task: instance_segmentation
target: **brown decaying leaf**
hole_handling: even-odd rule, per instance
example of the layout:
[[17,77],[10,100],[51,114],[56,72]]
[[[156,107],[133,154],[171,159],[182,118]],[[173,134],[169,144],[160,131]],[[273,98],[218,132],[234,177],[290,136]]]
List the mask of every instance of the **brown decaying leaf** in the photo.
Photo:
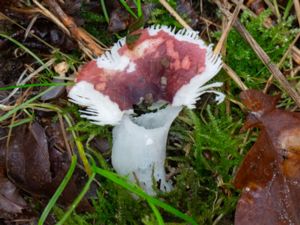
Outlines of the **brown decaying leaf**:
[[[24,209],[28,207],[25,201],[21,196],[16,186],[10,181],[5,177],[5,142],[2,140],[0,144],[0,219],[11,219],[17,216],[17,214],[21,214]],[[6,136],[5,131],[1,128],[0,137]]]
[[246,5],[258,15],[266,9],[265,4],[263,0],[248,0],[247,2],[246,0]]
[[237,188],[242,189],[242,194],[237,206],[235,217],[235,225],[251,225],[255,224],[264,225],[285,225],[300,224],[300,120],[300,113],[290,112],[276,108],[277,97],[268,96],[259,91],[252,90],[248,90],[241,93],[241,98],[246,107],[251,111],[247,118],[243,130],[255,127],[260,128],[261,132],[256,142],[252,147],[243,162],[237,173],[234,183]]
[[[42,197],[51,197],[63,179],[70,165],[70,160],[66,151],[62,152],[57,149],[59,148],[63,148],[61,141],[58,136],[57,132],[60,133],[59,126],[56,130],[53,124],[49,121],[44,120],[43,124],[48,130],[47,135],[44,128],[37,122],[35,122],[30,125],[25,125],[15,128],[9,145],[6,152],[6,169],[8,177],[21,189],[35,196]],[[60,197],[60,202],[66,205],[70,204],[79,194],[84,184],[85,176],[77,169],[73,175],[65,190]],[[84,199],[79,207],[79,210],[88,210],[90,206],[86,198]]]
[[2,176],[0,176],[0,219],[7,219],[12,218],[16,214],[20,214],[27,206],[26,202],[25,201],[20,195],[18,190],[15,185],[6,178]]
[[7,150],[6,157],[7,173],[9,177],[23,189],[36,194],[42,194],[41,189],[43,189],[50,183],[52,179],[50,169],[50,162],[49,158],[47,138],[45,133],[42,127],[37,123],[33,123],[27,130],[27,126],[22,126],[17,128],[14,132],[13,137],[9,146]]

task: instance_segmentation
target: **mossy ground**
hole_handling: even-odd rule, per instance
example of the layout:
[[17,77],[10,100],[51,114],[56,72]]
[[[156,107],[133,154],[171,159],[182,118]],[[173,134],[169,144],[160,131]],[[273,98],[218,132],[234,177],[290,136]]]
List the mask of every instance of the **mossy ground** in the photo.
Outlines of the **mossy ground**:
[[[238,95],[240,91],[237,85],[230,79],[223,69],[215,79],[224,82],[224,87],[220,89],[228,96],[224,103],[217,105],[210,94],[203,96],[195,110],[185,109],[176,120],[172,126],[169,136],[166,166],[168,171],[173,174],[174,189],[169,193],[158,193],[157,198],[196,220],[198,224],[233,224],[234,212],[239,195],[239,191],[234,188],[232,183],[235,173],[243,158],[254,142],[257,135],[255,131],[250,134],[239,132],[243,124],[245,113],[239,104]],[[161,224],[151,208],[143,198],[135,199],[130,192],[108,179],[101,177],[97,177],[99,184],[96,195],[93,200],[94,211],[85,213],[73,213],[64,224],[143,224],[148,225]],[[283,18],[267,30],[264,24],[265,20],[273,14],[268,9],[255,18],[246,11],[240,14],[240,19],[251,34],[271,58],[273,62],[278,63],[286,51],[299,30],[294,29],[295,20],[294,16]],[[226,47],[226,54],[223,59],[242,79],[249,88],[262,89],[271,74],[248,44],[241,37],[236,30],[232,29],[229,34]],[[98,137],[106,139],[111,145],[111,127],[102,127],[93,125],[79,117],[77,106],[65,102],[64,113],[72,114],[76,124],[67,130],[77,132],[86,150],[94,159],[99,167],[113,171],[109,161],[110,151],[94,154],[96,151],[90,143],[93,138]],[[103,14],[88,11],[83,5],[81,9],[81,14],[85,21],[85,29],[109,47],[121,36],[126,35],[126,31],[114,35],[106,31],[107,25]],[[163,24],[180,28],[180,24],[161,6],[152,11],[146,26],[153,24]],[[174,215],[159,208],[164,224],[188,224]],[[273,82],[273,93],[281,94],[283,98],[282,107],[289,108],[293,106],[291,99],[282,91],[277,83]],[[78,51],[67,57],[57,54],[56,59],[69,61],[72,68],[80,65]],[[216,44],[220,35],[220,29],[214,27],[207,33]],[[57,220],[63,217],[65,211],[58,206],[55,206],[53,212]],[[281,65],[282,70],[288,70],[292,67],[290,56]],[[214,11],[215,21],[221,21],[220,13],[215,5]],[[157,0],[146,0],[141,3],[159,4]],[[172,0],[168,2],[175,8],[178,1]],[[294,83],[299,82],[295,78]],[[46,74],[44,79],[48,79]]]
[[[254,142],[256,136],[255,132],[238,133],[243,124],[245,112],[237,105],[231,102],[229,111],[226,107],[226,101],[219,105],[212,101],[213,97],[208,95],[203,98],[196,110],[184,110],[172,126],[169,137],[166,167],[176,170],[173,177],[174,183],[174,190],[169,193],[158,193],[158,198],[195,219],[198,224],[233,224],[233,217],[239,193],[233,186],[232,182],[236,171],[244,156]],[[67,224],[144,224],[149,225],[158,224],[150,207],[142,199],[134,200],[131,194],[127,191],[107,180],[100,179],[101,186],[98,190],[97,198],[93,201],[95,212],[83,214],[74,214],[68,220]],[[242,13],[240,17],[243,24],[275,63],[280,61],[299,29],[292,29],[295,18],[291,16],[266,29],[264,22],[271,14],[271,10],[267,10],[255,18],[246,11]],[[222,59],[235,70],[249,88],[262,89],[270,75],[268,71],[252,49],[233,28],[228,37],[226,49],[226,56]],[[162,24],[180,27],[179,23],[162,7],[152,11],[148,24]],[[85,121],[81,121],[74,127],[82,127],[83,123],[85,128],[78,131],[86,138],[90,135],[103,135],[111,140],[110,127],[101,128],[90,125]],[[240,91],[233,81],[222,70],[215,80],[223,81],[228,88],[226,92],[228,98],[239,101],[237,95]],[[165,224],[187,224],[172,215],[161,210]],[[111,44],[116,37],[108,36],[104,37],[105,33],[91,30],[88,23],[86,28],[106,43]],[[94,16],[90,15],[90,22],[104,22],[100,15]],[[217,41],[220,31],[212,30],[210,35]],[[287,69],[291,67],[289,58],[283,63],[282,68]],[[59,218],[64,212],[56,207],[55,213]],[[170,1],[171,5],[176,9],[176,1]],[[86,17],[89,12],[85,12]]]
[[[212,100],[212,95],[202,99],[201,106],[192,111],[187,109],[183,111],[178,119],[174,122],[169,136],[167,166],[176,170],[173,180],[175,181],[174,190],[169,193],[159,193],[158,198],[196,219],[198,224],[232,224],[235,207],[240,193],[232,185],[234,175],[245,154],[255,140],[255,133],[238,133],[243,124],[245,114],[238,105],[230,104],[230,111],[226,110],[226,102],[216,105]],[[95,212],[83,215],[76,214],[68,220],[68,224],[144,224],[148,225],[157,223],[156,219],[148,205],[142,199],[134,200],[131,194],[106,179],[101,179],[101,186],[98,190],[98,198],[94,200]],[[252,35],[271,58],[273,62],[279,62],[295,36],[299,30],[292,29],[295,18],[289,17],[268,29],[265,28],[264,21],[271,16],[271,10],[267,10],[254,19],[246,10],[241,16],[241,21]],[[252,49],[233,28],[228,37],[224,61],[233,68],[249,88],[262,89],[270,75],[268,71]],[[151,13],[150,24],[162,24],[180,27],[177,21],[170,16],[164,8],[158,8]],[[227,93],[229,97],[238,101],[237,95],[240,91],[223,70],[215,80],[222,81],[229,87]],[[81,130],[83,136],[90,135],[104,135],[110,139],[110,128],[95,128],[98,133],[87,124],[86,129]],[[165,224],[186,224],[172,215],[161,211]],[[291,68],[290,61],[288,58],[283,64],[282,68]],[[212,31],[211,35],[215,37],[217,42],[219,31]],[[104,39],[105,43],[111,43],[112,36]],[[64,212],[57,209],[56,213],[58,217]],[[176,8],[176,1],[170,1],[171,5]],[[98,36],[103,41],[103,34]],[[99,16],[97,23],[102,21]],[[97,31],[92,34],[97,35]],[[78,123],[86,123],[82,121]]]

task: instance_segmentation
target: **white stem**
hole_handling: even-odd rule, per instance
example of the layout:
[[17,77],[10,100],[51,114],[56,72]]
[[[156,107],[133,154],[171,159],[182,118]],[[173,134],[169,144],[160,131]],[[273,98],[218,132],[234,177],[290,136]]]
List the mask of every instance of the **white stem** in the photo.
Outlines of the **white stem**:
[[164,166],[166,155],[166,146],[169,129],[172,123],[183,107],[175,107],[169,106],[154,113],[148,113],[138,117],[133,117],[125,115],[119,124],[113,130],[112,164],[117,173],[128,177],[131,181],[137,182],[149,195],[156,195],[152,185],[158,185],[158,188],[163,191],[170,191],[172,187],[171,182],[166,182],[166,175]]

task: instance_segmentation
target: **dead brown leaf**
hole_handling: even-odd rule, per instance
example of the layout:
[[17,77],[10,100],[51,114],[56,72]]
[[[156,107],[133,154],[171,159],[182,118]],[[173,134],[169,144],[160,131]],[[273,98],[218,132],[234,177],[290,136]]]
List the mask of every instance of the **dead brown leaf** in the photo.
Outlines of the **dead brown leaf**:
[[27,206],[27,205],[24,199],[20,195],[18,190],[15,185],[6,178],[2,176],[0,176],[0,219],[8,219],[13,218],[16,214],[20,214]]
[[251,225],[255,224],[264,225],[281,225],[300,224],[300,208],[299,204],[300,198],[300,114],[275,108],[278,97],[272,97],[255,90],[248,90],[241,93],[241,98],[246,107],[251,111],[247,119],[243,128],[248,129],[253,127],[257,127],[261,129],[259,137],[248,153],[237,173],[234,183],[237,188],[242,189],[242,194],[237,206],[235,220],[236,225]]
[[[25,208],[27,208],[27,205],[25,201],[21,196],[19,193],[19,191],[15,185],[5,177],[5,143],[2,139],[2,141],[0,141],[0,219],[11,219],[18,215],[22,213]],[[6,136],[5,131],[1,129],[0,136],[2,138],[5,134]]]
[[[62,140],[62,135],[59,135],[60,131],[60,127],[53,122],[47,124],[47,135],[44,128],[37,121],[28,126],[28,125],[20,126],[13,130],[13,134],[6,152],[6,169],[8,177],[21,189],[35,196],[48,198],[52,196],[63,179],[70,165],[70,160],[67,153],[64,149],[64,145]],[[67,206],[69,204],[75,199],[82,189],[86,177],[84,173],[77,169],[73,175],[66,188],[60,198],[60,202]],[[82,202],[81,206],[85,209],[90,208],[86,198]],[[58,149],[61,149],[65,151],[59,151]],[[45,121],[44,125],[48,123]]]

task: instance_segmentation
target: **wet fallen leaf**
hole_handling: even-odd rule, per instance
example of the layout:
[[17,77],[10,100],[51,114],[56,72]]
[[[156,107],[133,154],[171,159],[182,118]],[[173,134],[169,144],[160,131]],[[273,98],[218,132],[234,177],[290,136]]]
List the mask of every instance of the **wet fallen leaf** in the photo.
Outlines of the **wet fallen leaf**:
[[234,183],[237,188],[242,189],[242,194],[237,206],[235,220],[236,225],[251,225],[255,224],[264,225],[285,225],[300,224],[300,208],[299,204],[300,198],[300,113],[290,112],[276,108],[278,97],[274,97],[266,95],[261,92],[253,90],[248,90],[241,93],[241,98],[246,107],[251,111],[247,118],[243,130],[256,127],[261,129],[259,137],[248,153],[237,173]]
[[24,199],[20,195],[18,190],[15,185],[6,178],[2,176],[0,176],[0,218],[5,219],[13,218],[16,214],[20,214],[27,206],[27,205]]
[[[66,151],[61,152],[56,148],[64,148],[64,145],[61,139],[63,135],[59,135],[61,129],[57,126],[50,124],[47,125],[47,135],[44,128],[36,121],[29,126],[25,125],[17,127],[13,132],[9,146],[6,152],[6,169],[8,177],[19,187],[23,190],[35,196],[48,198],[52,196],[63,179],[70,165],[70,160]],[[70,204],[78,195],[85,183],[85,175],[78,169],[77,169],[60,198],[60,202],[66,205]],[[79,208],[88,209],[89,205],[87,199],[84,199]],[[51,135],[51,139],[47,137]]]
[[[55,99],[60,97],[64,94],[66,89],[65,86],[57,86],[55,87],[51,90],[47,92],[43,95],[41,96],[41,100],[43,101],[47,101]],[[62,83],[62,80],[58,79],[53,78],[52,83]]]
[[27,130],[27,126],[22,126],[17,128],[14,133],[6,155],[6,159],[7,171],[8,176],[24,190],[38,195],[42,195],[43,191],[52,180],[50,169],[50,162],[49,158],[47,138],[43,128],[37,123],[33,123]]
[[246,0],[246,5],[258,15],[266,9],[266,8],[265,4],[263,0],[248,0],[247,2]]
[[[17,214],[21,214],[26,207],[27,209],[27,205],[25,201],[19,193],[19,191],[15,185],[10,181],[9,181],[5,175],[5,142],[1,140],[0,147],[0,219],[11,219],[17,216]],[[0,137],[2,137],[6,135],[6,133],[2,128],[0,132]]]

